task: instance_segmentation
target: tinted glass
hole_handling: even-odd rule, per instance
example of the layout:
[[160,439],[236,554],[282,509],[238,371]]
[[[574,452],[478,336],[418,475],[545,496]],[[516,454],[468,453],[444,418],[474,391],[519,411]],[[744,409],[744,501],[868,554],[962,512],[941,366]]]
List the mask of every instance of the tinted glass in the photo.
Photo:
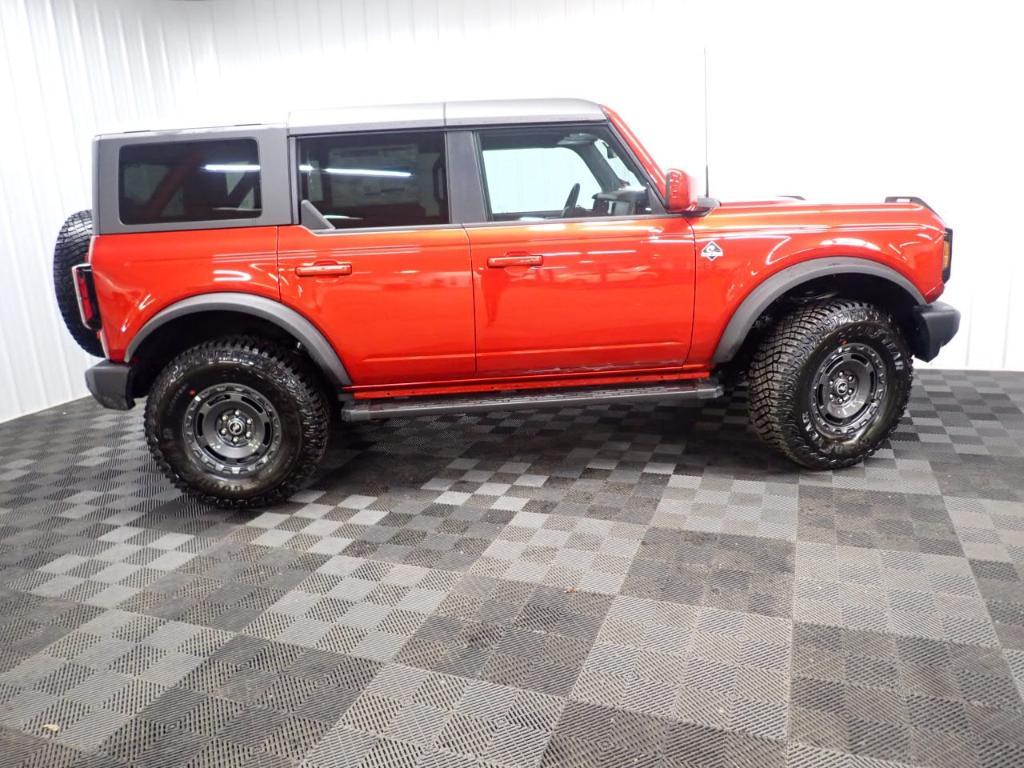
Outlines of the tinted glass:
[[531,147],[527,148],[498,148],[484,150],[483,157],[491,212],[498,215],[536,213],[540,214],[561,211],[570,191],[576,183],[580,184],[579,200],[589,200],[601,190],[596,178],[579,155],[567,147]]
[[539,128],[504,129],[480,132],[480,143],[489,213],[492,220],[527,220],[622,215],[648,212],[648,189],[608,130],[600,126],[559,126]]
[[384,227],[442,224],[449,222],[443,134],[439,132],[339,135],[301,139],[298,143],[300,196],[311,203],[337,228]]
[[120,151],[119,182],[119,208],[121,221],[126,224],[138,224],[256,218],[261,214],[260,168],[256,141],[252,139],[232,139],[228,140],[142,144],[123,146]]

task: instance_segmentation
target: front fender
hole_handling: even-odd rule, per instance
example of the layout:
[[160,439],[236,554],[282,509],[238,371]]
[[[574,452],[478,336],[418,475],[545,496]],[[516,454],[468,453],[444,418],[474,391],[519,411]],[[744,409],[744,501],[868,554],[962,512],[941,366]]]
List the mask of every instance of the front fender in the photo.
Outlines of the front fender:
[[742,302],[733,314],[721,336],[711,361],[716,364],[727,362],[735,356],[757,319],[777,299],[795,287],[815,279],[841,274],[865,275],[883,278],[900,287],[918,306],[926,303],[924,296],[910,280],[891,267],[862,258],[846,257],[817,258],[798,263],[774,274],[756,287]]
[[935,301],[943,291],[941,269],[944,229],[933,213],[918,204],[828,205],[788,201],[767,203],[729,203],[692,222],[697,256],[694,331],[689,362],[708,366],[729,359],[764,305],[801,282],[841,272],[880,277],[897,286],[912,304]]

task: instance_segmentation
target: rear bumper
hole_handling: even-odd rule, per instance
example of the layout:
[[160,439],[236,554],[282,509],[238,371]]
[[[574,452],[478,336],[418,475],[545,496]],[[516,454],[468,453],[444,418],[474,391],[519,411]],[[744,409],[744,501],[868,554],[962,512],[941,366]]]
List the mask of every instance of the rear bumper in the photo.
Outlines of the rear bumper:
[[960,312],[951,306],[940,301],[932,304],[915,306],[913,312],[913,326],[910,341],[913,355],[925,361],[930,361],[937,356],[941,348],[953,338],[959,329],[960,321]]
[[104,361],[88,369],[85,374],[86,385],[93,397],[106,408],[118,410],[130,410],[135,403],[131,395],[130,381],[131,369],[128,365]]

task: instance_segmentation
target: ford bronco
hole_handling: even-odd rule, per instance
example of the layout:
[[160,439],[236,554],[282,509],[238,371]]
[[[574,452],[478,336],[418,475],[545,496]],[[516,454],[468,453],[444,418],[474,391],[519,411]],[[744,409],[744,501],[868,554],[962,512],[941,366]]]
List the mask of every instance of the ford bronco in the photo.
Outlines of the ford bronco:
[[58,303],[69,330],[84,350],[106,359],[86,372],[87,387],[103,406],[126,410],[145,395],[145,433],[157,464],[178,487],[223,506],[261,506],[287,498],[314,472],[325,451],[332,423],[392,417],[619,401],[704,399],[719,396],[730,377],[746,377],[752,426],[766,442],[803,467],[833,470],[860,462],[889,438],[906,407],[912,380],[912,356],[930,361],[958,330],[959,312],[937,300],[950,276],[952,233],[923,201],[909,196],[868,204],[824,205],[796,199],[723,202],[696,195],[692,178],[678,170],[662,170],[615,111],[581,100],[522,100],[343,109],[295,116],[286,123],[103,135],[95,138],[93,208],[70,216],[59,234],[53,265]]

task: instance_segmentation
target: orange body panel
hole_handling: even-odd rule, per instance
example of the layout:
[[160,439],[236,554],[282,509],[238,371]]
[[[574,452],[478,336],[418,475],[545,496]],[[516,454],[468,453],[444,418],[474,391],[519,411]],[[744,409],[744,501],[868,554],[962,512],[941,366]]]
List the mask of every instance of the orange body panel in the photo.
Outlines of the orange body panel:
[[[218,291],[246,292],[281,300],[315,324],[335,347],[361,396],[389,396],[400,390],[421,394],[439,387],[471,391],[565,378],[569,383],[604,383],[607,378],[645,372],[655,377],[708,369],[720,336],[741,301],[765,279],[793,264],[824,256],[855,256],[886,264],[908,278],[930,302],[941,294],[942,221],[920,205],[821,205],[787,201],[726,204],[700,219],[674,216],[588,221],[315,234],[299,226],[96,236],[91,257],[104,324],[103,337],[110,360],[121,361],[133,336],[156,312],[186,297]],[[296,267],[323,263],[352,264],[350,275],[298,278]],[[489,267],[488,259],[517,253],[543,255],[540,266]],[[696,255],[713,240],[724,252],[714,262]]]
[[[279,270],[282,301],[310,319],[334,346],[354,383],[363,385],[465,378],[475,374],[473,312],[473,290],[470,278],[469,239],[461,226],[369,231],[360,229],[316,234],[300,226],[280,227]],[[350,274],[321,277],[297,277],[295,269],[312,264],[351,264]]]
[[912,282],[929,302],[936,300],[943,290],[941,262],[943,223],[925,207],[914,204],[835,205],[788,200],[724,204],[706,216],[692,220],[698,254],[713,240],[724,254],[714,260],[698,257],[696,272],[696,305],[693,342],[688,361],[709,366],[722,332],[744,298],[773,274],[792,265],[819,257],[860,257],[889,266]]
[[109,360],[122,361],[128,345],[145,322],[162,309],[187,297],[214,292],[241,292],[279,299],[277,268],[277,227],[240,227],[223,229],[100,235],[94,238],[90,258],[103,321],[102,336]]
[[[687,220],[678,217],[620,219],[475,226],[468,228],[476,299],[477,371],[482,375],[513,375],[591,370],[654,368],[684,364],[689,346],[693,308],[694,241]],[[490,262],[519,254],[543,260],[536,266],[494,266]]]

